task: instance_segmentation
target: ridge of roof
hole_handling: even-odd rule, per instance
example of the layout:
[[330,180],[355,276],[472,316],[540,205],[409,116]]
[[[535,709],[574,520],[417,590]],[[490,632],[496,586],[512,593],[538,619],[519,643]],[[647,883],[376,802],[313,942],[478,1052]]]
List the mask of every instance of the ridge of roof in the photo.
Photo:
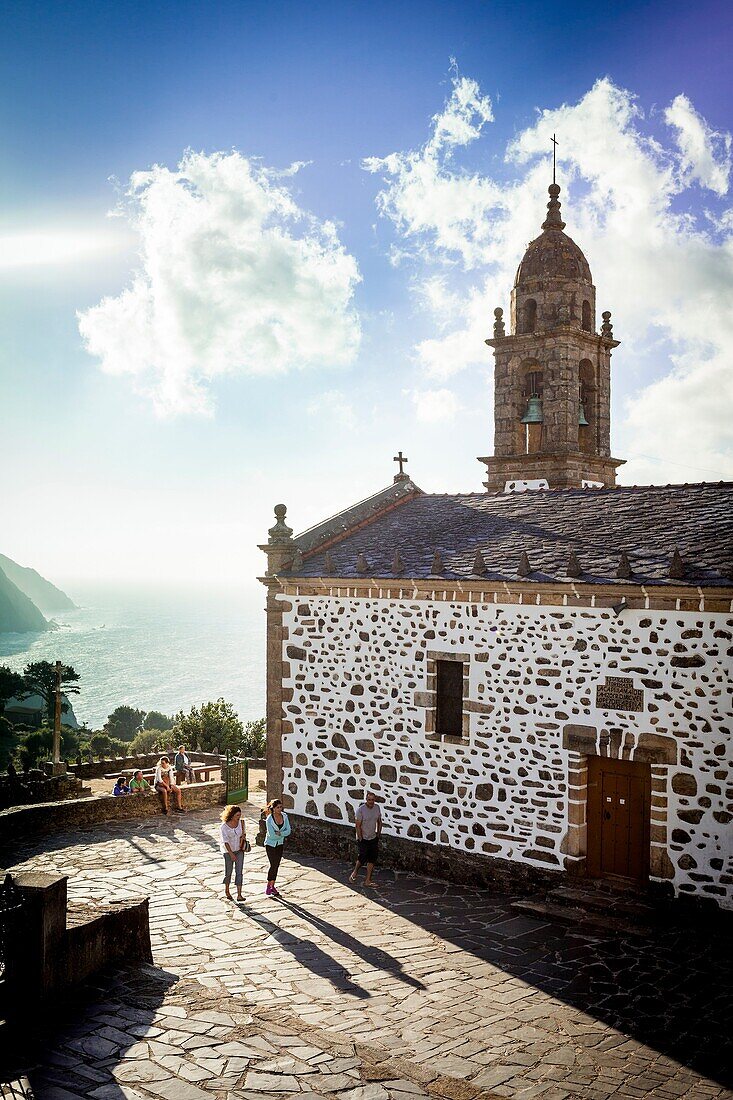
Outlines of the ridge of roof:
[[494,492],[481,490],[459,493],[421,493],[426,497],[432,499],[440,498],[445,499],[477,498],[486,499],[510,499],[515,500],[519,497],[533,498],[539,495],[546,497],[555,495],[576,493],[586,497],[629,492],[672,490],[733,488],[733,481],[725,481],[721,481],[635,485],[604,486],[595,488],[565,487],[552,488],[546,487],[523,491],[507,492],[501,490]]
[[427,495],[408,477],[396,479],[393,483],[295,536],[294,540],[304,557],[326,549],[400,505],[419,496]]

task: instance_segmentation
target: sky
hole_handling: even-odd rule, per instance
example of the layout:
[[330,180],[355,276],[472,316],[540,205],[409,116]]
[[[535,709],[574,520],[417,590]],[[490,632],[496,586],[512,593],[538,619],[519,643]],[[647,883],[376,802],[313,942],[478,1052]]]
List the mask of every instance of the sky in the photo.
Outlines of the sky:
[[516,265],[545,216],[552,132],[558,136],[558,177],[567,231],[583,248],[593,272],[599,310],[610,309],[619,346],[612,358],[612,453],[627,460],[618,477],[625,484],[733,479],[733,210],[731,172],[733,6],[726,2],[679,3],[360,2],[48,3],[0,3],[0,461],[3,517],[0,550],[67,586],[83,580],[252,587],[265,559],[259,550],[281,500],[296,532],[389,484],[400,448],[416,483],[432,492],[480,491],[483,468],[475,458],[492,452],[492,362],[487,346],[495,305],[507,307]]

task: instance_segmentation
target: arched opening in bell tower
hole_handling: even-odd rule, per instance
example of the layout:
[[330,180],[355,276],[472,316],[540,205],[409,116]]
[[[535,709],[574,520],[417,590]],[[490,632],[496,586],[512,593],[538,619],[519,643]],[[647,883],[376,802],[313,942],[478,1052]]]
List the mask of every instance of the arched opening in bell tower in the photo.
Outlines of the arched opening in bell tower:
[[597,398],[597,387],[596,370],[590,359],[582,359],[579,364],[578,438],[578,449],[585,453],[595,453],[597,449],[596,444],[596,432],[597,416],[596,412]]
[[582,302],[582,329],[587,332],[592,332],[592,314],[590,302],[586,299]]
[[535,299],[529,298],[524,303],[522,308],[521,329],[522,334],[530,334],[535,332],[537,320],[537,303]]
[[520,420],[518,427],[516,452],[528,454],[539,452],[542,446],[544,417],[542,409],[543,389],[543,374],[539,361],[530,359],[521,364],[519,377],[520,407]]

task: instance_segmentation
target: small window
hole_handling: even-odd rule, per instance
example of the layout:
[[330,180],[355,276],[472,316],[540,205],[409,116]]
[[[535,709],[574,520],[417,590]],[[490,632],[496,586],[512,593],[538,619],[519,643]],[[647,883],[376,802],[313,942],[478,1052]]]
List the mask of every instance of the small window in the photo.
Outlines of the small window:
[[536,327],[537,311],[537,302],[533,299],[527,299],[524,304],[523,315],[523,332],[529,334],[534,332]]
[[462,661],[437,660],[437,671],[436,734],[450,736],[462,736],[463,720],[463,665]]
[[582,304],[582,329],[588,332],[592,332],[591,317],[591,308],[588,300],[584,300]]

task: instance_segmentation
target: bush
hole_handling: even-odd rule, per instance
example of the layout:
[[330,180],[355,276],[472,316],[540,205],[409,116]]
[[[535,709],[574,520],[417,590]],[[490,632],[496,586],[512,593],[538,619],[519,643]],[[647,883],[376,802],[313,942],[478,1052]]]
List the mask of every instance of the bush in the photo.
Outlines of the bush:
[[89,742],[90,749],[94,756],[105,757],[109,755],[111,750],[111,742],[109,737],[106,733],[97,732],[92,735]]
[[205,752],[211,752],[217,749],[223,752],[241,753],[244,731],[242,723],[231,704],[221,698],[214,702],[208,702],[199,707],[193,706],[188,716],[181,712],[176,716],[175,739],[178,745],[182,743],[192,748],[196,747]]
[[160,729],[144,729],[138,733],[128,747],[130,755],[137,755],[150,754],[163,751],[169,749],[170,734]]
[[257,720],[247,722],[245,726],[241,749],[241,754],[250,757],[264,757],[266,750],[266,719],[262,718]]

